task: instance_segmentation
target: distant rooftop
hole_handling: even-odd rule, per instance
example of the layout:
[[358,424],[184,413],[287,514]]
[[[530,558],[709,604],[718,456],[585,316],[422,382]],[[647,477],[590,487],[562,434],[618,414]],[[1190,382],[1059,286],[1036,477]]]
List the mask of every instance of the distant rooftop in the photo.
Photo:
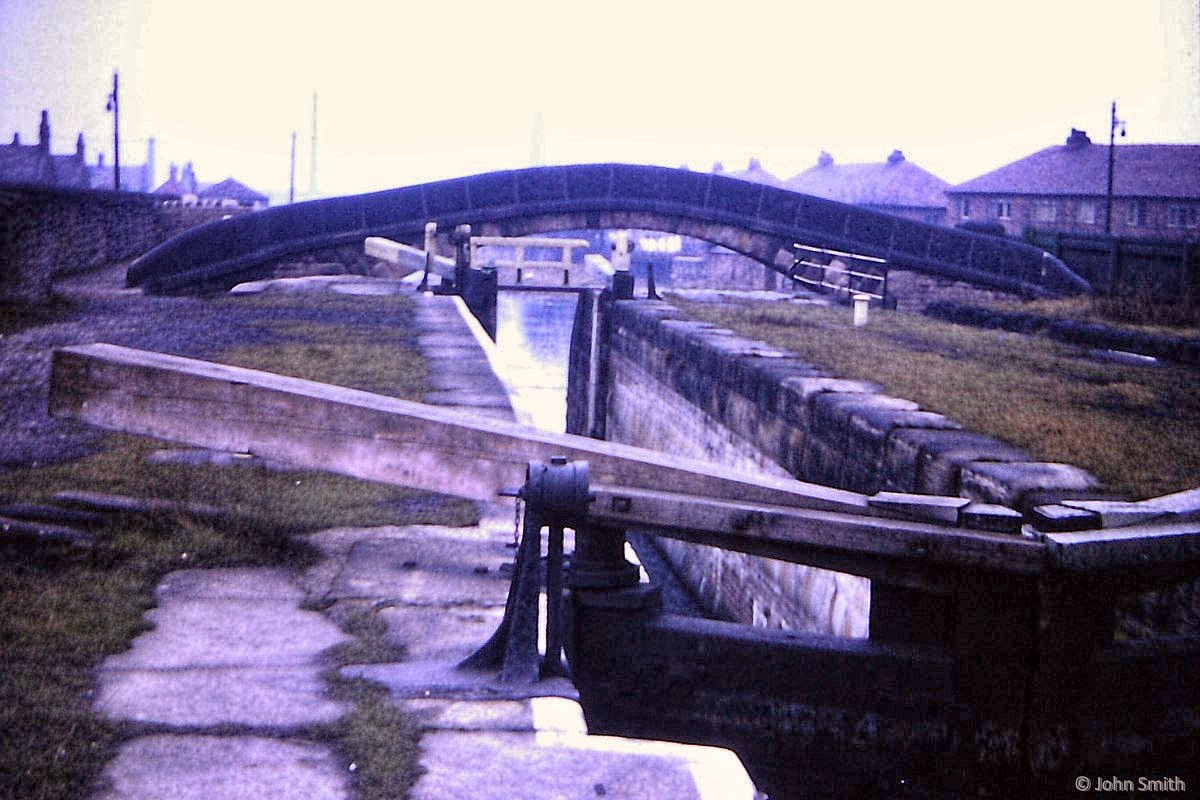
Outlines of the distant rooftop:
[[945,190],[950,186],[947,182],[907,160],[900,150],[895,150],[884,163],[836,164],[831,155],[823,151],[817,164],[785,182],[784,187],[794,191],[854,205],[899,208],[942,208],[946,205]]
[[231,177],[199,191],[199,198],[203,200],[207,199],[224,200],[229,199],[237,201],[239,205],[250,206],[257,204],[266,205],[269,201],[267,196],[252,189]]
[[764,184],[776,187],[782,187],[783,183],[780,179],[763,168],[758,158],[751,158],[745,170],[734,172],[725,172],[722,163],[718,162],[714,164],[713,172],[719,174],[752,182]]
[[[956,193],[1021,194],[1098,196],[1107,195],[1108,144],[1093,144],[1084,132],[1073,129],[1066,144],[1047,148],[954,187],[950,191]],[[1114,149],[1114,195],[1130,197],[1196,198],[1200,195],[1200,144],[1143,144],[1139,145],[1117,145]]]

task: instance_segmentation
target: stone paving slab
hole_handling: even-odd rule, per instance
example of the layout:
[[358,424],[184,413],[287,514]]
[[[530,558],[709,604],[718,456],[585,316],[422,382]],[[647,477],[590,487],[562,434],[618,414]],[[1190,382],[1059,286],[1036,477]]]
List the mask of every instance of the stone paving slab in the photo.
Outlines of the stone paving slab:
[[669,798],[676,800],[754,800],[756,792],[737,757],[729,751],[712,748],[553,732],[521,733],[500,732],[478,733],[430,732],[422,740],[422,761],[427,770],[411,792],[412,800],[444,800],[448,798],[471,798],[475,800],[545,800],[549,798],[636,800],[647,798]]
[[386,637],[389,642],[406,648],[407,657],[414,660],[426,660],[461,661],[477,649],[500,625],[504,610],[502,602],[485,608],[473,603],[445,608],[426,608],[421,615],[412,613],[412,608],[392,607],[381,609],[377,617],[387,625]]
[[95,709],[108,718],[160,725],[172,728],[213,728],[230,725],[262,727],[273,730],[292,729],[335,721],[351,709],[348,705],[330,700],[321,669],[311,665],[296,667],[264,667],[225,669],[158,669],[104,670],[99,673]]
[[322,678],[322,652],[350,639],[323,615],[299,609],[305,594],[290,581],[284,569],[214,569],[177,572],[166,576],[156,592],[160,605],[145,615],[155,628],[135,639],[130,650],[107,658],[98,670],[95,709],[109,718],[154,723],[172,727],[201,727],[234,724],[292,727],[332,721],[348,710],[348,706],[328,700]]
[[107,766],[103,777],[111,787],[95,795],[95,800],[275,800],[342,800],[348,796],[349,782],[343,768],[324,746],[294,739],[285,741],[255,736],[209,736],[157,735],[134,739],[122,746],[116,759]]
[[314,663],[321,652],[350,639],[319,613],[297,609],[298,604],[269,600],[184,599],[176,598],[147,613],[146,618],[156,627],[138,638],[131,650],[105,659],[103,670],[279,666],[301,666]]
[[369,598],[381,599],[385,602],[432,606],[451,604],[487,608],[505,605],[509,581],[500,573],[505,565],[512,562],[512,552],[497,542],[443,541],[431,535],[427,538],[383,541],[367,540],[354,545],[343,571],[334,582],[330,594],[331,599]]
[[301,603],[304,599],[304,592],[294,584],[291,570],[279,568],[219,568],[199,570],[184,570],[170,573],[163,578],[156,590],[156,597],[160,603],[175,598],[249,600],[264,600],[269,599],[295,604]]
[[522,732],[553,731],[565,733],[586,734],[586,725],[581,707],[575,700],[561,697],[536,697],[522,700],[463,701],[440,699],[413,699],[402,701],[401,706],[418,720],[422,728],[437,730],[455,730],[467,732],[494,731]]

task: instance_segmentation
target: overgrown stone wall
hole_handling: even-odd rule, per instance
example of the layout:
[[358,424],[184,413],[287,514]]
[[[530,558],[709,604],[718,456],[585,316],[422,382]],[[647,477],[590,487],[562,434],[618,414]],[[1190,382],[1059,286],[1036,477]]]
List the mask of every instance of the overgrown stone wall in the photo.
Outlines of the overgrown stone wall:
[[[612,305],[606,438],[772,474],[786,473],[803,480],[871,494],[883,490],[964,496],[1021,509],[1067,497],[1095,496],[1102,488],[1092,475],[1071,465],[1035,461],[1026,453],[989,437],[968,431],[942,415],[920,409],[915,403],[884,394],[879,386],[865,382],[838,379],[784,351],[684,317],[667,303],[637,300]],[[739,622],[851,636],[867,635],[870,590],[865,579],[683,543],[663,541],[668,557],[717,612]]]
[[236,213],[241,209],[170,205],[151,195],[92,190],[72,190],[47,187],[0,185],[0,302],[41,303],[48,300],[54,279],[138,256],[183,230]]

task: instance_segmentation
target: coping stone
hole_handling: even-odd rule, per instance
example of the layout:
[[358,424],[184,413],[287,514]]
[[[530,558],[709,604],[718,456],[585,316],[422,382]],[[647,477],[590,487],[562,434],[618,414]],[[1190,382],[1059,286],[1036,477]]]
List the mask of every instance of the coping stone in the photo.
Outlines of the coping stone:
[[1092,474],[1070,464],[1049,462],[974,462],[963,467],[961,477],[963,494],[981,502],[994,502],[1020,509],[1062,499],[1087,499],[1101,491],[1101,484]]

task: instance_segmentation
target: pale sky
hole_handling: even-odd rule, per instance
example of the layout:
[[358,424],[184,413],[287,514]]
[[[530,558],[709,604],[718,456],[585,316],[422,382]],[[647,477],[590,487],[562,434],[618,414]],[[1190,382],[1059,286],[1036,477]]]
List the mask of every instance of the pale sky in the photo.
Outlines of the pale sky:
[[158,182],[165,180],[168,162],[193,160],[202,182],[234,177],[279,199],[286,196],[292,130],[299,132],[297,191],[308,189],[313,92],[318,93],[318,187],[321,194],[346,194],[530,164],[534,115],[542,114],[544,163],[624,162],[741,170],[752,156],[783,180],[812,165],[823,148],[841,163],[884,160],[893,149],[954,184],[1066,139],[1070,127],[1086,129],[1095,142],[1107,142],[1110,101],[1117,100],[1131,143],[1200,141],[1200,0],[1011,0],[994,4],[935,0],[891,2],[745,0],[727,3],[608,0],[588,5],[561,0],[437,3],[343,1],[312,7],[269,0],[0,0],[0,143],[19,130],[24,143],[35,143],[40,109],[50,108],[54,152],[72,153],[77,133],[84,132],[89,164],[100,150],[112,159],[112,116],[104,110],[114,70],[122,75],[122,162],[142,163],[148,136],[158,138]]

